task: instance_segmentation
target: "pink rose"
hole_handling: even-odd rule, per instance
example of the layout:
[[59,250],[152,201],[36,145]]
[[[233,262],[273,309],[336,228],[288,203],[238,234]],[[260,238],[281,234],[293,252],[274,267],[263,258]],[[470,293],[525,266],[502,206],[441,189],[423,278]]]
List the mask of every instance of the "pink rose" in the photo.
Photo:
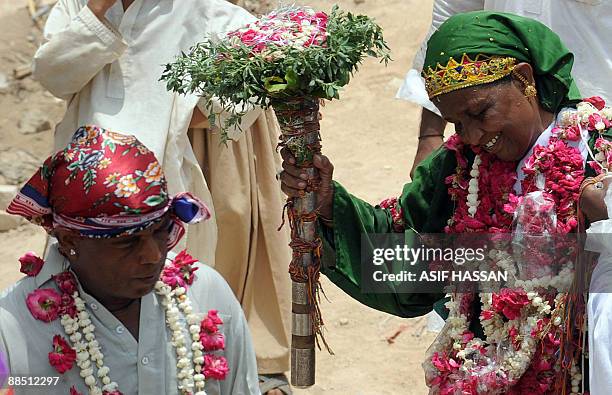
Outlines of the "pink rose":
[[59,316],[68,315],[72,318],[74,318],[78,315],[78,311],[74,302],[74,300],[70,295],[66,294],[62,294],[61,299],[61,304],[59,310]]
[[431,361],[432,365],[441,372],[451,371],[452,370],[449,363],[449,359],[443,354],[437,352],[432,355]]
[[514,326],[512,326],[509,331],[508,333],[511,340],[516,350],[518,350],[520,345],[520,342],[518,338],[519,333],[516,327]]
[[463,143],[460,138],[458,134],[453,134],[444,144],[446,148],[452,151],[458,151],[463,147]]
[[241,34],[240,38],[241,40],[244,44],[249,45],[249,46],[253,44],[253,42],[257,36],[257,32],[251,29]]
[[328,19],[328,17],[326,13],[322,12],[318,11],[320,12],[316,12],[314,17],[317,19],[324,21],[327,21]]
[[166,266],[163,270],[161,276],[161,280],[167,285],[173,288],[180,287],[185,287],[192,284],[194,280],[194,273],[198,268],[194,268],[193,265],[197,260],[183,250],[175,257],[171,264]]
[[164,283],[172,288],[181,287],[185,287],[185,282],[180,269],[174,266],[171,265],[164,267],[161,275],[161,279]]
[[222,350],[225,348],[225,342],[224,335],[218,332],[212,333],[212,334],[205,331],[200,331],[200,341],[203,346],[205,351],[209,352],[213,351]]
[[209,310],[207,317],[208,318],[212,320],[214,324],[219,325],[223,324],[223,323],[222,319],[218,316],[218,311],[214,309]]
[[581,135],[579,126],[575,125],[572,125],[565,130],[566,136],[566,138],[570,141],[577,141],[579,140]]
[[210,354],[207,354],[203,357],[205,358],[204,365],[204,375],[207,379],[224,380],[229,370],[227,363],[227,360],[223,357]]
[[201,332],[205,332],[209,334],[217,333],[218,329],[218,325],[223,324],[223,321],[219,318],[217,314],[217,310],[214,309],[209,311],[206,318],[202,320],[201,325]]
[[584,102],[587,102],[592,104],[597,110],[601,111],[605,106],[605,102],[602,98],[598,96],[597,96],[592,97],[583,99]]
[[73,274],[69,271],[65,271],[57,275],[52,276],[57,285],[61,291],[71,296],[76,292],[78,288],[76,280]]
[[29,294],[26,299],[26,304],[31,313],[35,318],[44,322],[50,322],[57,319],[61,304],[61,296],[53,289],[47,288],[45,289],[37,289]]
[[589,117],[589,127],[588,125],[589,130],[602,130],[610,128],[612,125],[608,119],[598,114],[591,114]]
[[42,268],[44,264],[44,260],[39,257],[35,255],[35,253],[30,251],[18,259],[21,265],[20,271],[28,276],[32,277],[38,275]]
[[522,308],[530,303],[524,290],[512,290],[507,288],[503,288],[500,293],[493,293],[492,298],[492,306],[496,311],[505,315],[510,321],[520,317]]
[[483,310],[480,316],[481,320],[488,320],[492,319],[495,314],[493,311],[489,310]]
[[474,338],[474,334],[472,332],[466,331],[462,334],[462,340],[460,341],[464,344],[466,344]]
[[49,361],[52,366],[61,374],[66,372],[72,368],[74,363],[76,359],[76,351],[70,347],[69,343],[65,339],[59,335],[55,335],[53,339],[53,350],[48,355]]

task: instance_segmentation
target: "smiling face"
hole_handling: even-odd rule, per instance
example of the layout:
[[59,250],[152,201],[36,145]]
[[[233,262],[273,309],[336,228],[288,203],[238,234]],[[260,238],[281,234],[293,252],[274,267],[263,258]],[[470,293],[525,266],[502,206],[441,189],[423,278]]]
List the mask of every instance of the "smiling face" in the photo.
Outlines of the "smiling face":
[[[527,98],[524,94],[525,85],[513,76],[497,82],[462,89],[444,94],[433,99],[445,120],[454,124],[456,132],[466,144],[479,146],[503,160],[508,161],[518,161],[523,157],[552,119],[552,115],[542,110],[536,98]],[[524,63],[516,66],[526,78],[525,71],[529,73],[527,80],[533,81],[530,66]]]
[[83,287],[95,297],[103,299],[137,299],[151,292],[159,278],[164,265],[167,254],[167,245],[172,222],[168,214],[161,221],[142,231],[129,236],[101,239],[82,238],[69,232],[59,231],[58,236],[61,250],[66,251],[73,249],[77,252],[75,257],[68,256],[71,261],[71,267],[77,275]]

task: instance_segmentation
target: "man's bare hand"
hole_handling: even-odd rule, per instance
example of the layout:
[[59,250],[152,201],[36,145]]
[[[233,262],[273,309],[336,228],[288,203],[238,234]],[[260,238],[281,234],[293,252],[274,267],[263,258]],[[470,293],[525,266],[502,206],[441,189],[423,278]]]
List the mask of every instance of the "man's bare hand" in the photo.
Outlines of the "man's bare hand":
[[99,19],[103,19],[106,13],[114,4],[118,0],[89,0],[87,5],[91,10]]

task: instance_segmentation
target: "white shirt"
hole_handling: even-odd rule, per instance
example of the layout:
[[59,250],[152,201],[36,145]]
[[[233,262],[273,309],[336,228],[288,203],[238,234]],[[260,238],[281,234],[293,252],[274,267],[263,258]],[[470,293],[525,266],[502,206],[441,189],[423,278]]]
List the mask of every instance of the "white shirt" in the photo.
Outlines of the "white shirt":
[[[118,132],[134,135],[153,152],[163,167],[171,194],[189,190],[205,201],[210,208],[214,209],[208,187],[191,147],[187,133],[193,111],[199,99],[196,95],[180,95],[167,91],[165,82],[159,80],[166,64],[196,43],[245,25],[255,18],[246,11],[224,0],[135,0],[124,13],[121,1],[116,1],[106,14],[107,23],[101,22],[86,5],[89,0],[59,0],[50,13],[44,31],[45,41],[36,53],[33,62],[33,76],[55,96],[67,100],[67,111],[62,121],[57,125],[55,135],[55,150],[63,149],[79,126],[93,124]],[[209,264],[214,265],[216,238],[216,223],[214,218],[189,228],[186,240],[190,240],[188,247],[192,254]],[[250,116],[243,120],[242,130],[246,130],[258,115],[252,110]]]
[[514,13],[535,19],[545,24],[560,36],[563,42],[574,55],[572,74],[583,97],[599,96],[612,99],[612,79],[612,43],[608,38],[612,28],[612,0],[434,0],[432,25],[413,61],[412,69],[408,71],[405,80],[396,97],[411,101],[439,114],[439,110],[429,101],[421,74],[427,48],[427,41],[445,20],[457,13],[481,10],[491,10]]
[[[176,365],[176,351],[170,342],[171,334],[165,323],[165,317],[156,294],[151,293],[141,298],[139,341],[135,339],[119,320],[79,286],[79,290],[95,328],[95,335],[101,346],[105,365],[110,368],[109,378],[118,383],[120,391],[125,395],[177,394]],[[35,388],[31,387],[15,387],[15,395],[31,394],[68,395],[72,385],[83,394],[87,393],[84,381],[79,375],[79,369],[76,364],[62,376],[50,365],[47,354],[51,351],[52,337],[57,334],[66,335],[58,319],[50,323],[45,323],[34,318],[26,306],[25,300],[28,294],[38,288],[57,288],[50,275],[61,273],[66,262],[53,243],[41,272],[35,277],[26,277],[0,295],[0,352],[6,353],[11,376],[60,376],[57,386]],[[211,309],[216,309],[224,323],[219,327],[226,339],[226,347],[222,354],[226,357],[230,371],[224,381],[208,380],[204,389],[208,395],[260,394],[255,356],[246,320],[240,306],[226,282],[215,270],[199,263],[195,281],[187,292],[195,313],[204,315]],[[186,327],[185,335],[189,340],[190,336]],[[170,260],[175,254],[169,254]]]

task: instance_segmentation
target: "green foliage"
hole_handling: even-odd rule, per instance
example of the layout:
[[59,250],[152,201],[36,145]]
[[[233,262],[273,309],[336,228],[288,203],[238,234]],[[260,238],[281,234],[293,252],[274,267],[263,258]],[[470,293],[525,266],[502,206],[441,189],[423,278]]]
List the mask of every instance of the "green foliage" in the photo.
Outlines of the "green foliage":
[[[304,48],[268,46],[269,50],[259,54],[253,54],[248,46],[231,44],[229,40],[207,40],[192,47],[188,53],[182,53],[173,63],[166,65],[161,80],[165,81],[168,89],[182,94],[193,93],[208,99],[209,121],[223,132],[234,126],[239,126],[243,113],[237,110],[247,103],[265,108],[293,97],[312,97],[326,99],[337,99],[341,88],[345,86],[366,56],[378,58],[386,64],[390,60],[389,49],[383,37],[382,29],[370,17],[344,12],[334,5],[328,20],[326,46],[313,46]],[[213,110],[213,97],[223,110],[232,114],[223,125]],[[223,133],[223,139],[228,137]]]

